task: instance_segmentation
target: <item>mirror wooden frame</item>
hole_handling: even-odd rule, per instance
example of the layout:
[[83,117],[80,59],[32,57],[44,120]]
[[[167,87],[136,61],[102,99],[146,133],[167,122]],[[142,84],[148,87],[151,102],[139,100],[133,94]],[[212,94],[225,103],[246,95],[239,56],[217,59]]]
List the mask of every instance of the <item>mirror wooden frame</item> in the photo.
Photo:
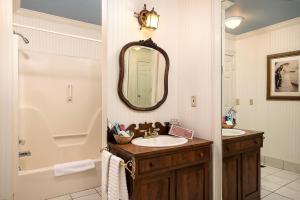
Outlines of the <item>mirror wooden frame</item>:
[[[118,90],[118,94],[121,100],[130,108],[137,111],[152,111],[158,108],[165,102],[168,95],[168,79],[169,67],[170,63],[168,55],[161,47],[157,46],[157,44],[153,42],[151,38],[147,40],[142,40],[134,42],[131,42],[125,45],[122,49],[119,56],[119,73]],[[125,69],[125,53],[128,48],[132,47],[133,46],[142,46],[151,48],[156,50],[162,54],[164,56],[166,64],[165,68],[164,81],[164,94],[162,98],[158,103],[153,106],[149,107],[139,107],[135,106],[129,102],[129,100],[124,96],[123,91],[123,85]]]

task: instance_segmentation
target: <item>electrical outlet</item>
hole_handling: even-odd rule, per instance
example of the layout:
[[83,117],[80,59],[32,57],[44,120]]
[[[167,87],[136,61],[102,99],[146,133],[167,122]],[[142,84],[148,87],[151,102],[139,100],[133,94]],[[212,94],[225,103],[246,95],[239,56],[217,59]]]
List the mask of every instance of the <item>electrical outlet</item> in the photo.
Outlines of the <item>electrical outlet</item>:
[[236,98],[236,104],[235,102],[236,105],[240,105],[240,99],[238,98]]
[[197,107],[197,97],[195,96],[191,96],[191,106],[193,107]]
[[254,105],[254,99],[250,99],[249,103],[250,105]]

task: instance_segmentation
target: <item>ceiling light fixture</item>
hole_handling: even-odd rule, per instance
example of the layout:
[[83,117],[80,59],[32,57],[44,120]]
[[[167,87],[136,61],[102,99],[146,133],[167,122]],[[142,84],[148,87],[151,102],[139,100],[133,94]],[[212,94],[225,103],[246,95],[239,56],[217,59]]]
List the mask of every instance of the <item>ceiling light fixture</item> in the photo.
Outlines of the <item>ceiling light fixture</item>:
[[230,17],[225,20],[225,26],[230,29],[234,29],[238,27],[242,22],[244,19],[243,17],[239,16],[232,16],[234,17]]

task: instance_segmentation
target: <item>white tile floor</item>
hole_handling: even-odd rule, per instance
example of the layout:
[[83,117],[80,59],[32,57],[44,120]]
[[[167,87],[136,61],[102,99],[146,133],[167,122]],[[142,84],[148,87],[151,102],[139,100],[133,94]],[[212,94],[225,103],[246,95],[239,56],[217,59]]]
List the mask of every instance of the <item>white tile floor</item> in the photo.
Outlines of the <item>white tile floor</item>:
[[262,168],[261,169],[261,199],[266,200],[300,200],[300,174],[295,173],[267,166]]
[[63,196],[59,196],[54,198],[48,199],[46,200],[101,200],[101,191],[100,187],[96,188],[86,190],[73,193],[64,195]]

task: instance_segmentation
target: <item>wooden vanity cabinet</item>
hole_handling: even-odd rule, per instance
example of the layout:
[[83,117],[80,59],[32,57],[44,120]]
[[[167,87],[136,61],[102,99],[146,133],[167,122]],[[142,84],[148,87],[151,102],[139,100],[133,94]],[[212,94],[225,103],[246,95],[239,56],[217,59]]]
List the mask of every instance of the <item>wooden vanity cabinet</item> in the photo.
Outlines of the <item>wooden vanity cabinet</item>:
[[112,153],[122,158],[126,161],[130,160],[134,160],[135,166],[134,178],[127,171],[127,179],[129,192],[131,200],[207,200],[211,199],[211,170],[211,141],[194,138],[193,140],[189,140],[186,144],[175,147],[161,148],[155,148],[141,147],[130,144],[122,145],[110,144],[109,146]]
[[261,177],[260,170],[260,149],[263,144],[263,132],[247,131],[245,135],[237,137],[223,137],[223,175],[222,186],[223,184],[222,192],[223,200],[260,200],[260,181]]

